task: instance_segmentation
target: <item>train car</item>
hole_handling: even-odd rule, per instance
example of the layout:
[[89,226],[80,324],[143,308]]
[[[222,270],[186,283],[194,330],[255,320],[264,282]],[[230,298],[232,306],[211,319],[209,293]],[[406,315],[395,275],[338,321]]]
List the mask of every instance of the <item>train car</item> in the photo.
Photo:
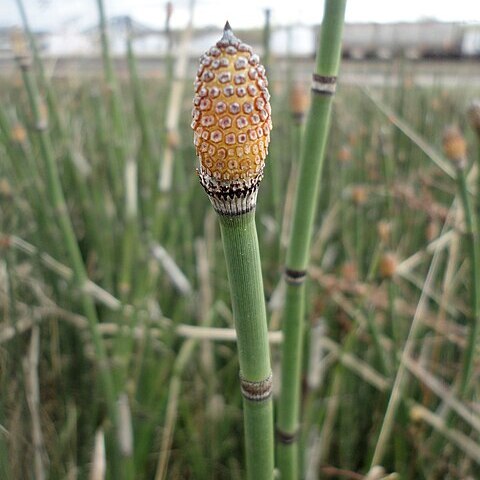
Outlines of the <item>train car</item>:
[[345,25],[344,34],[344,43],[343,47],[345,56],[354,59],[376,58],[385,60],[395,57],[403,57],[411,59],[458,58],[465,56],[474,56],[480,54],[480,25],[468,25],[457,23],[440,22],[431,20],[424,20],[413,23],[406,23],[381,24],[377,23],[349,24]]

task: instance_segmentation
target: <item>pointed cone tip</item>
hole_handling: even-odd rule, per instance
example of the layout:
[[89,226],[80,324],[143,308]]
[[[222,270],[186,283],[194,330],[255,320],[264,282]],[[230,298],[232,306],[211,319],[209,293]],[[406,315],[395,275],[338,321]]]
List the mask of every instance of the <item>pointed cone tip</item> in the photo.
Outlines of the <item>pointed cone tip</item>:
[[237,39],[233,32],[229,22],[227,21],[224,28],[222,37],[219,42],[224,47],[226,46],[235,44],[239,42],[238,37]]

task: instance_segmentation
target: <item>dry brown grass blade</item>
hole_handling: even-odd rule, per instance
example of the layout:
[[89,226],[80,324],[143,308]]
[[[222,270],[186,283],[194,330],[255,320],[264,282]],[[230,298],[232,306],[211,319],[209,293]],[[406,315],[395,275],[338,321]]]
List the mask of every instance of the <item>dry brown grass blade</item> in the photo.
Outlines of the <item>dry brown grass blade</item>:
[[30,343],[27,356],[23,364],[26,380],[26,393],[27,403],[30,411],[32,431],[32,441],[34,453],[34,468],[36,480],[45,480],[47,477],[47,470],[48,460],[46,453],[40,415],[40,385],[38,371],[38,367],[40,351],[40,329],[36,324],[32,329]]
[[96,431],[95,437],[94,448],[92,452],[92,459],[89,480],[104,480],[106,471],[106,464],[105,443],[104,432],[102,428],[101,428]]
[[416,421],[422,421],[428,424],[444,436],[459,448],[464,453],[478,464],[480,464],[480,445],[463,433],[455,429],[448,427],[444,419],[430,411],[422,405],[412,402],[411,413],[412,419]]
[[480,432],[480,417],[476,414],[467,406],[454,396],[454,392],[450,389],[439,379],[420,365],[419,363],[412,359],[405,357],[403,361],[410,372],[428,388],[440,398],[466,422],[474,429]]

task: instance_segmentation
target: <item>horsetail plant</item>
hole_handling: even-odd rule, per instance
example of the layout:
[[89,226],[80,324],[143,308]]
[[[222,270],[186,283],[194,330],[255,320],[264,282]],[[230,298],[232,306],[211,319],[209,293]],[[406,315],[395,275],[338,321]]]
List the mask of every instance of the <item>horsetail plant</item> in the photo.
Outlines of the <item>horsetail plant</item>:
[[239,355],[241,392],[243,396],[246,449],[247,477],[252,480],[273,478],[273,437],[272,376],[267,331],[266,313],[258,241],[255,223],[255,211],[258,188],[263,176],[264,166],[269,144],[271,126],[269,95],[264,68],[250,47],[236,38],[227,22],[221,39],[202,56],[196,78],[193,117],[194,142],[200,163],[198,170],[199,179],[219,217],[235,322]]
[[[467,111],[467,116],[468,122],[471,128],[476,134],[477,146],[477,193],[475,201],[475,206],[477,218],[477,221],[480,221],[480,100],[474,100],[470,105]],[[477,231],[480,230],[480,225],[477,225]]]
[[479,331],[480,311],[480,275],[479,266],[480,254],[478,241],[477,224],[474,210],[468,189],[466,173],[468,169],[467,152],[466,142],[462,134],[456,126],[450,126],[445,129],[443,135],[443,147],[446,157],[454,164],[457,174],[457,186],[461,201],[465,222],[465,239],[470,259],[471,304],[470,325],[467,345],[464,355],[462,371],[460,378],[460,394],[463,397],[472,390],[470,383],[475,365],[477,341]]
[[287,288],[283,327],[284,339],[282,350],[282,376],[277,425],[278,451],[278,462],[282,480],[295,479],[299,478],[298,442],[301,366],[302,362],[305,283],[309,254],[325,149],[329,130],[331,109],[341,55],[341,42],[346,0],[327,0],[325,4],[324,17],[312,86],[312,100],[306,123],[300,161],[300,168],[295,200],[293,221],[287,253],[286,268],[285,272]]

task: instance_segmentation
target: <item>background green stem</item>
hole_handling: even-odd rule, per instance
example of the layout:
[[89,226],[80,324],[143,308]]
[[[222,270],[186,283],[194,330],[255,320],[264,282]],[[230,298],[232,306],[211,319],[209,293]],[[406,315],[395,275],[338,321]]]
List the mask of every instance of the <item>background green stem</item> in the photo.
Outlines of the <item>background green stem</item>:
[[102,51],[102,58],[104,71],[104,75],[107,88],[107,94],[110,101],[111,114],[113,130],[113,134],[110,140],[113,141],[115,156],[114,162],[110,165],[114,182],[114,190],[117,204],[120,204],[122,188],[122,174],[127,155],[126,146],[126,140],[128,137],[124,119],[122,103],[120,98],[119,89],[111,56],[110,51],[105,11],[103,0],[97,0],[97,6],[99,15],[100,31]]
[[[328,136],[333,96],[314,93],[306,124],[300,161],[300,169],[295,201],[293,222],[287,256],[286,266],[288,271],[304,272],[307,268],[313,227],[317,204],[325,148]],[[277,426],[280,433],[279,438],[284,439],[278,446],[279,465],[282,480],[299,478],[298,440],[301,368],[303,355],[304,289],[303,282],[290,282],[287,286],[287,292],[283,328],[285,337],[282,352],[282,379]],[[324,17],[316,63],[315,74],[331,77],[337,77],[340,60],[342,33],[346,0],[328,0],[325,4]]]
[[464,355],[461,377],[460,378],[460,397],[465,396],[470,387],[469,382],[471,378],[475,361],[475,350],[477,342],[480,318],[480,284],[479,259],[480,261],[478,239],[476,229],[476,221],[474,217],[474,212],[467,185],[466,174],[464,168],[459,168],[457,180],[460,195],[464,212],[466,230],[465,235],[470,261],[470,278],[471,292],[470,297],[471,303],[470,326],[466,349]]

